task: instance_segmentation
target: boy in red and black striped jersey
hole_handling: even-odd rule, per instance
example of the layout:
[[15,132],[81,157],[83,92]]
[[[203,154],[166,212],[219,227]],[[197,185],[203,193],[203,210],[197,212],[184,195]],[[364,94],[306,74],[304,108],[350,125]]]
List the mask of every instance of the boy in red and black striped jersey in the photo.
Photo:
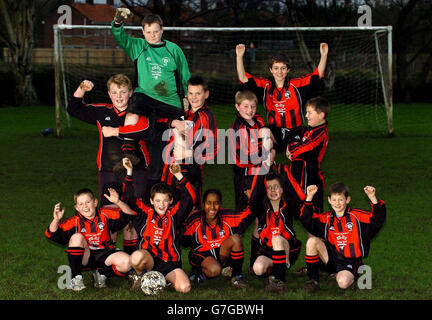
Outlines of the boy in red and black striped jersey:
[[175,290],[179,292],[186,293],[190,291],[191,287],[189,279],[185,272],[183,271],[181,261],[181,250],[178,230],[185,219],[190,213],[196,200],[195,191],[193,187],[181,173],[179,164],[174,164],[170,166],[171,172],[178,181],[178,185],[183,194],[179,201],[173,203],[172,188],[164,183],[154,184],[151,191],[150,205],[145,204],[142,199],[135,198],[133,194],[133,188],[131,176],[132,172],[132,164],[129,159],[125,159],[123,164],[127,169],[127,176],[125,180],[124,187],[125,201],[136,214],[138,215],[131,220],[138,234],[138,250],[134,251],[131,256],[131,264],[135,271],[135,275],[132,276],[131,290],[135,290],[140,287],[140,281],[142,276],[146,271],[155,270],[161,272],[165,277],[167,281],[172,283]]
[[256,92],[262,92],[263,101],[267,112],[268,123],[273,136],[276,152],[285,152],[287,146],[291,141],[299,140],[302,135],[303,113],[304,104],[308,99],[317,95],[319,88],[319,80],[324,77],[325,70],[327,61],[328,47],[327,43],[320,43],[320,50],[321,57],[317,68],[310,74],[295,78],[289,78],[290,67],[288,59],[285,55],[279,54],[272,57],[269,66],[269,70],[273,77],[269,79],[255,77],[245,71],[243,60],[245,49],[245,44],[240,44],[236,46],[236,61],[238,77],[241,83],[243,83],[246,89]]
[[125,213],[118,208],[97,208],[98,201],[94,196],[91,190],[87,189],[81,189],[74,195],[76,214],[61,222],[65,209],[60,207],[60,203],[57,203],[54,208],[52,221],[45,232],[45,236],[49,239],[60,244],[64,245],[68,244],[67,253],[72,275],[72,279],[68,288],[75,291],[79,291],[85,288],[82,276],[82,267],[89,267],[94,270],[93,275],[95,287],[100,288],[105,287],[106,278],[112,276],[125,276],[127,272],[131,269],[130,259],[129,255],[115,248],[111,235],[111,233],[116,232],[124,228],[130,220],[129,214],[133,214],[119,198],[113,200],[119,207],[125,210]]
[[253,270],[256,275],[261,276],[271,271],[268,283],[267,290],[276,292],[280,292],[286,290],[285,271],[293,265],[297,259],[301,249],[301,241],[296,238],[293,226],[293,217],[297,215],[302,200],[304,200],[304,195],[300,189],[293,186],[289,180],[284,180],[281,175],[271,171],[267,176],[256,176],[254,179],[251,198],[265,199],[259,205],[257,209],[258,219],[258,226],[257,230],[260,247],[258,248],[257,257],[253,264]]
[[231,268],[231,282],[233,287],[244,288],[248,286],[242,274],[242,267],[244,259],[244,250],[241,236],[254,218],[250,206],[241,212],[235,212],[229,209],[222,208],[222,195],[220,191],[216,189],[210,189],[205,192],[203,198],[203,210],[197,211],[188,217],[184,224],[184,232],[182,232],[182,244],[191,247],[189,254],[189,260],[193,271],[191,276],[196,277],[198,281],[203,278],[213,278],[220,275],[223,267],[227,268]]
[[130,80],[126,75],[118,74],[111,77],[107,82],[108,94],[111,100],[111,104],[100,103],[94,104],[86,104],[83,99],[85,94],[93,89],[94,85],[91,81],[85,80],[81,83],[70,100],[68,105],[67,110],[70,115],[83,121],[97,126],[99,133],[99,149],[97,155],[97,163],[99,171],[99,193],[101,205],[102,206],[111,204],[103,196],[103,189],[106,184],[115,183],[122,184],[125,175],[125,171],[122,163],[123,153],[122,148],[123,138],[130,138],[137,139],[136,146],[140,160],[140,164],[136,166],[134,173],[135,190],[138,197],[142,197],[144,193],[145,187],[146,168],[149,163],[149,155],[144,138],[146,137],[148,129],[148,119],[144,116],[140,117],[139,124],[135,127],[124,125],[129,98],[132,94],[132,84]]
[[[188,81],[187,97],[189,104],[189,109],[185,111],[185,115],[184,120],[176,120],[162,119],[157,122],[163,124],[167,128],[172,128],[180,134],[172,135],[163,155],[164,165],[161,181],[171,185],[173,184],[173,176],[170,172],[169,167],[170,164],[176,162],[180,164],[181,172],[194,187],[197,191],[197,199],[196,206],[200,210],[200,198],[202,191],[203,169],[203,164],[214,159],[217,154],[217,128],[215,116],[206,103],[209,96],[209,90],[207,81],[203,78],[199,76],[193,76]],[[182,143],[176,140],[181,140]]]
[[[133,176],[135,187],[135,192],[137,197],[143,197],[146,189],[147,175],[147,168],[150,158],[144,139],[147,135],[149,125],[147,117],[140,116],[137,126],[125,126],[126,110],[128,106],[129,99],[132,94],[132,84],[129,78],[122,74],[116,74],[107,81],[108,94],[111,100],[111,104],[100,103],[96,104],[86,104],[83,99],[86,92],[91,91],[94,86],[92,82],[88,80],[83,80],[71,98],[68,105],[67,110],[70,115],[83,121],[97,126],[99,133],[99,147],[97,155],[97,160],[99,179],[99,196],[101,206],[113,206],[103,195],[109,187],[121,186],[126,173],[122,164],[123,153],[122,149],[124,139],[137,139],[132,141],[136,144],[134,149],[138,150],[137,155],[141,161],[137,166]],[[123,233],[123,247],[126,252],[130,254],[134,251],[136,243],[136,234],[132,228],[126,228]]]
[[318,186],[312,185],[307,187],[306,199],[301,209],[300,220],[304,226],[314,237],[309,238],[306,245],[306,253],[305,257],[309,279],[305,286],[306,291],[314,292],[319,289],[319,269],[323,268],[327,271],[337,273],[336,280],[340,288],[346,289],[352,285],[359,267],[363,264],[362,259],[368,255],[371,241],[384,224],[386,217],[386,207],[384,201],[377,199],[374,187],[368,186],[364,187],[364,191],[371,203],[371,211],[353,209],[348,206],[351,200],[348,187],[341,183],[331,185],[328,200],[332,208],[331,212],[317,213],[312,203],[312,199],[318,190]]
[[235,120],[228,133],[228,137],[231,159],[234,163],[234,182],[236,211],[241,211],[246,207],[247,199],[245,192],[250,189],[253,176],[257,174],[265,174],[268,172],[262,172],[264,167],[263,163],[269,157],[272,147],[269,130],[265,126],[265,122],[262,116],[256,113],[257,97],[253,92],[245,90],[237,92],[235,98],[235,105],[238,112]]
[[318,192],[313,201],[316,209],[319,212],[323,211],[324,201],[324,197],[325,181],[323,173],[321,169],[321,164],[327,148],[328,142],[328,124],[326,119],[330,111],[330,106],[327,100],[321,97],[316,97],[307,101],[306,106],[306,116],[308,123],[308,127],[300,141],[289,144],[286,153],[287,157],[291,160],[290,169],[292,175],[306,194],[306,187],[310,185],[318,185]]

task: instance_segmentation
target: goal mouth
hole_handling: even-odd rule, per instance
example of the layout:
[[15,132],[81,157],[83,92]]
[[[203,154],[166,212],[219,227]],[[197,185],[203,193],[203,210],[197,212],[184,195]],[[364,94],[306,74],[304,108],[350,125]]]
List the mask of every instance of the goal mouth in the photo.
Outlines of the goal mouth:
[[[328,43],[329,51],[326,70],[319,94],[330,102],[329,129],[332,134],[340,135],[358,134],[374,136],[393,133],[392,80],[392,62],[391,25],[382,27],[309,27],[265,28],[208,28],[186,27],[164,27],[164,38],[177,44],[184,52],[192,75],[201,75],[208,79],[210,91],[209,105],[233,105],[235,92],[240,88],[236,71],[235,46],[239,43],[246,44],[245,67],[247,72],[260,77],[269,78],[268,64],[270,56],[277,52],[283,52],[289,57],[291,66],[290,77],[301,76],[312,72],[318,64],[320,57],[319,46],[322,41]],[[132,79],[136,78],[134,64],[115,41],[111,33],[111,26],[54,25],[55,48],[56,104],[58,126],[63,127],[67,115],[65,111],[68,100],[83,79],[89,79],[95,84],[94,88],[85,98],[88,103],[97,102],[109,102],[106,85],[107,78],[117,73],[123,73]],[[132,36],[142,37],[142,28],[138,26],[125,26],[126,32]]]

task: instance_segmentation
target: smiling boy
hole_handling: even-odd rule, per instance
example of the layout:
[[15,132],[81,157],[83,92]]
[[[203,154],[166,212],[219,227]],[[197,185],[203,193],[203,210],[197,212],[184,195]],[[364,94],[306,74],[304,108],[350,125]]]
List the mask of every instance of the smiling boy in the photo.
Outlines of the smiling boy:
[[62,221],[65,210],[59,202],[54,206],[53,219],[45,232],[45,236],[49,239],[62,245],[68,244],[67,254],[71,271],[71,282],[67,284],[67,288],[75,291],[80,291],[86,288],[83,280],[82,273],[83,267],[90,267],[93,271],[94,286],[97,288],[102,288],[106,287],[106,278],[114,276],[125,276],[127,272],[131,269],[130,259],[129,255],[115,248],[111,234],[124,228],[131,218],[118,208],[97,208],[98,201],[94,196],[91,190],[85,188],[77,191],[74,196],[76,214]]
[[293,141],[299,140],[302,134],[302,128],[304,108],[304,102],[317,95],[319,87],[319,80],[323,78],[327,62],[328,46],[326,43],[320,43],[320,50],[321,57],[318,66],[312,73],[296,78],[289,78],[288,76],[291,70],[289,59],[283,54],[277,54],[271,57],[268,69],[272,76],[270,79],[261,78],[255,77],[245,71],[243,57],[246,49],[244,44],[238,44],[236,47],[236,62],[238,78],[240,82],[244,84],[245,89],[254,91],[263,96],[264,104],[267,114],[269,127],[272,133],[275,148],[277,152],[284,152],[288,144]]
[[[200,198],[202,190],[203,170],[203,164],[215,158],[217,154],[217,128],[215,116],[206,103],[210,93],[207,81],[200,76],[193,76],[188,81],[187,97],[189,104],[189,109],[185,111],[185,116],[184,120],[177,120],[161,119],[157,123],[164,123],[165,128],[172,128],[177,131],[178,135],[172,135],[170,140],[167,145],[166,151],[163,155],[164,159],[164,166],[161,181],[172,185],[173,177],[169,170],[170,158],[180,164],[181,172],[197,190],[197,201],[196,206],[200,209]],[[176,143],[175,148],[170,148],[174,143]],[[179,141],[184,142],[179,145]]]
[[321,169],[321,165],[327,148],[329,136],[328,135],[328,124],[326,119],[330,111],[330,106],[327,100],[321,97],[316,97],[307,101],[306,106],[306,116],[308,123],[308,127],[302,137],[301,141],[290,143],[287,148],[286,153],[287,158],[291,161],[289,170],[294,178],[305,193],[307,185],[317,185],[319,190],[313,201],[316,209],[319,212],[323,211],[325,182],[323,171]]
[[319,290],[319,270],[322,269],[329,272],[337,272],[336,280],[340,289],[346,289],[352,285],[357,274],[358,269],[363,263],[362,259],[368,255],[371,241],[384,224],[386,217],[386,210],[385,201],[377,199],[375,187],[365,186],[364,191],[369,199],[371,206],[371,211],[353,209],[348,206],[351,200],[347,186],[340,182],[331,185],[328,200],[332,210],[324,213],[318,213],[312,203],[313,198],[319,189],[315,184],[307,187],[306,199],[301,209],[300,220],[307,231],[314,235],[307,240],[305,258],[309,280],[305,286],[305,290],[312,292]]
[[[151,133],[148,137],[147,142],[151,158],[149,174],[150,186],[160,181],[163,165],[161,158],[162,150],[166,143],[162,139],[162,132],[156,129],[154,125],[158,118],[180,119],[184,114],[182,102],[187,88],[187,81],[190,77],[187,61],[181,48],[174,43],[162,38],[164,32],[162,19],[157,14],[149,14],[142,19],[142,33],[145,38],[137,38],[127,35],[124,29],[123,24],[129,15],[124,13],[127,8],[118,8],[112,24],[112,32],[115,40],[135,64],[137,79],[137,86],[132,96],[127,110],[126,125],[136,126],[138,122],[138,115],[144,115],[149,117]],[[125,141],[124,154],[132,160],[134,167],[138,162],[134,154],[134,143]]]

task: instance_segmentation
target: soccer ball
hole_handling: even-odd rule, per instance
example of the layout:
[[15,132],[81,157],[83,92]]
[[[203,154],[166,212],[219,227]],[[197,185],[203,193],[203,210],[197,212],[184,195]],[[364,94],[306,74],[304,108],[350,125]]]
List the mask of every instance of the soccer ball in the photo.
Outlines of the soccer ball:
[[147,295],[156,295],[160,293],[164,288],[166,286],[166,282],[165,278],[162,273],[161,273],[157,271],[149,271],[142,276],[141,283],[141,288],[143,292]]

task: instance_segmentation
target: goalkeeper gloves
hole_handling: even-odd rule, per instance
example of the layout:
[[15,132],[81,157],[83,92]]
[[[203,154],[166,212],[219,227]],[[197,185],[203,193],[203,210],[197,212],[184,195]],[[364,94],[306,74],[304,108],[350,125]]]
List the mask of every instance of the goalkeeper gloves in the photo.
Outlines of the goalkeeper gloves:
[[131,11],[127,8],[118,8],[116,9],[116,13],[114,19],[114,20],[116,24],[122,24],[132,15]]

